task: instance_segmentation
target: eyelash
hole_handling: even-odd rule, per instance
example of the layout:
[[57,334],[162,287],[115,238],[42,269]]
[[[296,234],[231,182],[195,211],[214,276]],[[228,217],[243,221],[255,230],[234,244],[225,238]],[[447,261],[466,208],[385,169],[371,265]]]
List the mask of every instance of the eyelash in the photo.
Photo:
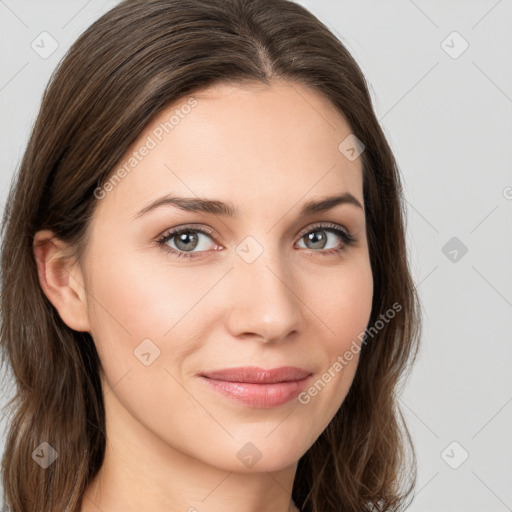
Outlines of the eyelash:
[[[347,248],[355,244],[358,240],[347,231],[339,227],[335,224],[316,224],[300,234],[299,239],[300,240],[309,234],[316,231],[323,230],[336,234],[344,241],[340,248],[320,251],[316,251],[312,249],[309,250],[323,256],[329,256],[333,254],[339,254],[347,250]],[[176,257],[189,259],[198,258],[197,253],[188,253],[184,251],[178,251],[165,244],[175,236],[184,232],[197,232],[202,233],[211,237],[213,234],[213,230],[204,227],[200,228],[186,225],[165,233],[160,237],[156,241],[157,246]],[[200,253],[205,251],[198,251]]]

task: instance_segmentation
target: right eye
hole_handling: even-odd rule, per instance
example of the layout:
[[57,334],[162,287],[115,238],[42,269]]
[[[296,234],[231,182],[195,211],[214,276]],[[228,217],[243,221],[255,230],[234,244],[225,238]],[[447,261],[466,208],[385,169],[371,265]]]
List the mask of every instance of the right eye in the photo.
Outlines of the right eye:
[[[175,228],[161,236],[157,241],[157,245],[161,247],[168,252],[178,257],[192,258],[196,257],[195,252],[208,252],[208,243],[200,238],[211,238],[213,230],[202,228],[201,229],[188,226],[184,226],[179,228]],[[201,250],[193,252],[198,246]],[[217,244],[213,250],[219,250]],[[169,242],[173,242],[174,246],[169,245]]]

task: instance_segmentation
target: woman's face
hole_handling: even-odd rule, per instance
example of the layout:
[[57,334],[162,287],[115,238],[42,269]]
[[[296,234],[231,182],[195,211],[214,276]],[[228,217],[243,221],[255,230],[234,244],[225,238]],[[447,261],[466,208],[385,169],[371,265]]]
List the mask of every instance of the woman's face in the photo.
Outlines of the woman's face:
[[[156,117],[117,166],[107,186],[96,192],[98,199],[83,265],[90,330],[103,365],[106,411],[114,411],[124,435],[158,447],[160,454],[180,453],[230,471],[271,471],[293,465],[321,434],[343,402],[355,374],[359,353],[353,349],[351,361],[344,356],[367,326],[371,309],[373,286],[365,228],[361,158],[350,147],[350,126],[332,106],[308,88],[286,82],[275,82],[270,86],[216,86],[179,101]],[[302,371],[271,374],[280,383],[264,381],[271,373],[244,371],[212,374],[217,371],[250,366],[265,370],[292,366]],[[325,209],[311,207],[301,214],[306,204],[340,196],[346,199]],[[164,197],[180,199],[182,207],[168,202],[149,208]],[[221,211],[220,204],[233,208],[233,216]],[[206,209],[202,200],[216,201]],[[165,238],[174,228],[182,232]],[[344,231],[355,239],[351,244]]]

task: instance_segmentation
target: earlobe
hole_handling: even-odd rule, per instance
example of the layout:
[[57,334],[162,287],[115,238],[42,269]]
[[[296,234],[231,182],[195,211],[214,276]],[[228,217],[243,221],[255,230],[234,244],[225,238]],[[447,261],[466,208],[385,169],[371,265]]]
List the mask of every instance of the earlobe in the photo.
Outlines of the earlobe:
[[51,231],[46,230],[37,232],[34,238],[33,251],[37,266],[39,281],[43,291],[55,308],[66,325],[74,330],[82,332],[90,332],[86,293],[82,271],[77,261],[69,257],[69,246],[61,240],[57,239]]

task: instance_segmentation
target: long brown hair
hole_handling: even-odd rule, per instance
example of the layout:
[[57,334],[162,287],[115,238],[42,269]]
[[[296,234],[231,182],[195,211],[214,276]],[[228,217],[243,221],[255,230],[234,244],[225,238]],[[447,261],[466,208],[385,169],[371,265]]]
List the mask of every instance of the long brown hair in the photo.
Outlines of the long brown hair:
[[[94,191],[106,181],[125,152],[150,121],[170,103],[216,83],[267,82],[279,78],[308,86],[324,97],[345,116],[354,135],[363,142],[363,189],[374,291],[370,327],[362,341],[358,368],[348,395],[330,424],[299,461],[292,496],[299,507],[308,512],[402,511],[416,483],[416,458],[412,441],[398,406],[397,391],[417,355],[421,328],[420,307],[408,265],[405,238],[405,212],[399,170],[374,113],[366,81],[358,65],[338,39],[311,12],[288,0],[134,0],[123,2],[92,24],[75,42],[50,79],[28,145],[10,191],[3,220],[1,266],[1,335],[2,363],[12,371],[16,394],[7,405],[10,415],[2,470],[5,499],[12,512],[79,512],[84,491],[102,465],[106,441],[105,416],[99,372],[100,362],[90,333],[76,332],[65,324],[40,287],[32,246],[36,231],[47,229],[76,249],[75,256],[80,259],[87,241],[88,227],[97,203]],[[45,441],[59,453],[56,461],[44,470],[32,460],[33,451]],[[383,322],[382,315],[396,304],[394,317]]]

